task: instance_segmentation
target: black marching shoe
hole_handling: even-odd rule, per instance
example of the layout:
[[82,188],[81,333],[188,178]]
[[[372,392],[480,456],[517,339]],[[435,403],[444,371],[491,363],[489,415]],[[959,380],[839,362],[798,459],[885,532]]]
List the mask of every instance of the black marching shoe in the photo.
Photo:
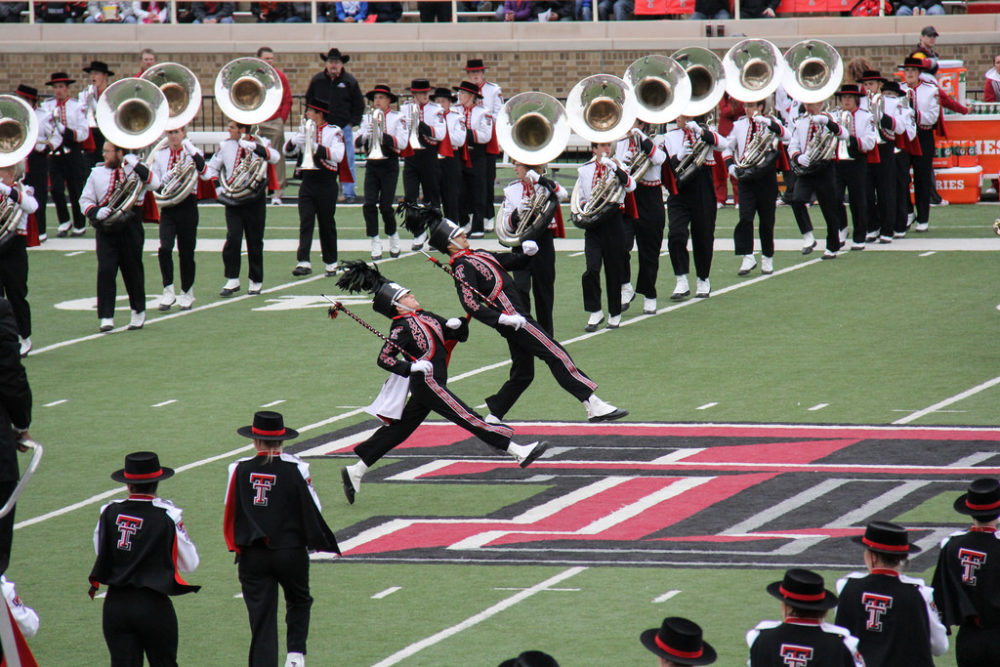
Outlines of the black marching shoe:
[[355,500],[355,491],[348,469],[345,467],[341,469],[342,485],[348,503],[353,505]]

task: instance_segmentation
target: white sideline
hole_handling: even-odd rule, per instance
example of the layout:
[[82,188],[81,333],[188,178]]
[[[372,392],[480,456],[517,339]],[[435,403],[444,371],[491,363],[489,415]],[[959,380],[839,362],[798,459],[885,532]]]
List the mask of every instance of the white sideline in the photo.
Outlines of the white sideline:
[[373,665],[373,667],[387,667],[394,665],[426,648],[430,647],[505,610],[526,599],[586,570],[586,567],[579,566],[570,568],[538,584],[517,593],[466,619],[461,622],[411,644]]

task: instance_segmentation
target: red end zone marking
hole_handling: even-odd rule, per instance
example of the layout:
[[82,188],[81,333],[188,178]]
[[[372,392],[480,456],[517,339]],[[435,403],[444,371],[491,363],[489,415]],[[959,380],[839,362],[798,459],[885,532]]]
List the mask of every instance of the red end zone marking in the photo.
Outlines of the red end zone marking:
[[843,448],[856,444],[858,439],[842,440],[821,440],[809,442],[791,442],[721,446],[713,446],[680,460],[686,463],[715,462],[777,463],[809,463],[830,455]]

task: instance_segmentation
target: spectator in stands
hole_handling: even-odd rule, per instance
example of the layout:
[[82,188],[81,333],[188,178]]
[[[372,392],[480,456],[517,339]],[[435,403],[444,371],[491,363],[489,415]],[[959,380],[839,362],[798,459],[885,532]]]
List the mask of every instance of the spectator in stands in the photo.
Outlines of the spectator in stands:
[[119,23],[132,24],[136,23],[136,17],[133,11],[133,2],[105,2],[88,2],[88,14],[84,20],[85,23]]
[[451,22],[451,2],[442,2],[422,1],[418,3],[420,22]]
[[368,16],[375,15],[377,23],[394,23],[398,22],[402,19],[403,7],[401,2],[379,2],[373,6],[369,8],[370,12]]
[[170,8],[168,2],[158,2],[154,0],[149,2],[142,2],[136,1],[132,3],[133,7],[133,12],[136,17],[138,23],[170,23]]
[[[899,4],[896,11],[896,16],[931,15],[943,15],[945,12],[940,0],[900,0]],[[928,26],[925,30],[929,28],[933,31],[933,27]],[[937,36],[935,31],[935,37]]]
[[933,26],[927,26],[922,29],[918,44],[914,50],[923,52],[928,57],[939,59],[940,55],[936,50],[936,40],[939,34]]
[[28,3],[0,3],[0,22],[20,22],[21,18],[20,13],[28,8]]
[[235,2],[196,2],[192,4],[191,11],[194,17],[192,22],[198,24],[233,23],[233,13],[235,9]]
[[335,2],[336,21],[342,23],[357,23],[366,22],[368,15],[369,7],[369,3],[356,0]]
[[[259,3],[251,3],[251,13],[257,18],[258,22],[287,22],[291,23],[312,22],[311,3],[274,2],[261,2]],[[323,12],[318,6],[317,11],[317,22],[328,22]]]
[[177,19],[178,23],[193,23],[195,17],[192,10],[192,2],[179,2],[177,6]]
[[496,9],[496,17],[498,21],[528,21],[533,19],[533,4],[532,0],[506,0],[503,4]]
[[35,5],[36,21],[40,23],[70,23],[78,21],[86,11],[87,7],[87,3],[83,2],[67,2],[63,3],[55,2],[40,2]]
[[[592,12],[592,0],[576,0],[575,12],[574,15],[577,21],[591,21],[593,17]],[[613,7],[612,0],[599,0],[597,4],[598,8],[598,16],[601,21],[607,21]]]
[[575,2],[571,1],[553,0],[538,0],[533,3],[533,10],[536,20],[541,22],[550,21],[568,20],[573,17],[575,6]]
[[994,57],[994,67],[986,72],[985,77],[984,102],[1000,102],[1000,53]]
[[747,19],[768,18],[772,18],[776,17],[776,12],[781,0],[739,0],[740,4],[740,18]]
[[695,4],[694,11],[689,18],[692,20],[724,20],[732,18],[729,9],[729,0],[695,0]]
[[155,51],[151,48],[146,47],[140,53],[140,67],[138,72],[135,76],[137,77],[142,75],[149,68],[156,64],[156,58]]
[[292,110],[293,102],[290,85],[285,74],[276,66],[274,61],[275,57],[273,49],[267,46],[261,46],[256,52],[256,57],[268,62],[275,68],[283,87],[283,91],[281,105],[271,118],[258,125],[258,134],[266,139],[271,143],[271,147],[279,153],[279,162],[275,165],[277,188],[272,193],[272,205],[281,205],[283,191],[287,184],[286,166],[284,157],[285,131],[285,125]]

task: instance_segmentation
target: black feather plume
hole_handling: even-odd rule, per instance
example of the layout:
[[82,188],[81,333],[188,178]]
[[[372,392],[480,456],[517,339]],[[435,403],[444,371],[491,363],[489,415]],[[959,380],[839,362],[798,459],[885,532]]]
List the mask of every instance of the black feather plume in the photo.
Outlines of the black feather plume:
[[443,216],[442,212],[437,208],[424,203],[404,202],[399,203],[396,212],[397,216],[402,218],[404,227],[415,236],[419,236],[442,220]]
[[338,288],[354,293],[367,292],[375,293],[383,284],[390,282],[374,267],[361,260],[354,260],[345,263],[343,272],[337,283]]

